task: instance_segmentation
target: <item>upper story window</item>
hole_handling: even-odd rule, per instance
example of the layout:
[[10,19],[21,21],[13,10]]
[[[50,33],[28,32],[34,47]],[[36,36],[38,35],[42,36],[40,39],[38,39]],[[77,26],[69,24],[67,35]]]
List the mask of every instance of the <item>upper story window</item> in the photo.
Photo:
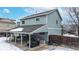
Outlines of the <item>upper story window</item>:
[[36,18],[36,21],[40,21],[40,18]]
[[58,20],[56,20],[56,24],[58,24]]
[[22,24],[25,24],[25,21],[22,21]]

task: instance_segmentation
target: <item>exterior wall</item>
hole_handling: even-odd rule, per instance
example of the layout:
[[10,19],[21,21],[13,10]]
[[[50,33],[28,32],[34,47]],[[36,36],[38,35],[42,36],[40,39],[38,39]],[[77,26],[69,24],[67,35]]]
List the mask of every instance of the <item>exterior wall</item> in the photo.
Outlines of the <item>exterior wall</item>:
[[[50,14],[47,16],[48,21],[47,19],[48,32],[49,35],[61,35],[61,21],[60,17],[57,12],[54,12]],[[58,21],[58,23],[55,22]]]
[[48,35],[61,35],[61,29],[48,29]]
[[11,23],[4,23],[0,22],[0,27],[15,27],[16,25],[17,24]]
[[20,22],[17,22],[17,26],[20,26]]
[[[27,20],[23,20],[25,21],[25,24],[22,24],[22,19],[20,23],[21,27],[23,25],[33,25],[42,24],[46,24],[46,16],[41,16],[41,17],[32,18]],[[39,18],[41,20],[37,21],[36,21],[36,18]]]
[[44,38],[45,42],[49,41],[48,40],[48,33],[45,33]]
[[[58,16],[58,12],[54,11],[56,12],[53,12],[45,16],[38,17],[41,19],[38,21],[36,21],[36,18],[32,18],[27,20],[23,20],[25,21],[25,24],[22,24],[22,19],[20,23],[21,27],[23,25],[32,25],[43,24],[47,24],[47,27],[42,28],[34,32],[37,32],[35,33],[44,32],[48,32],[48,35],[61,35],[61,20],[59,14]],[[55,22],[58,21],[58,23]]]

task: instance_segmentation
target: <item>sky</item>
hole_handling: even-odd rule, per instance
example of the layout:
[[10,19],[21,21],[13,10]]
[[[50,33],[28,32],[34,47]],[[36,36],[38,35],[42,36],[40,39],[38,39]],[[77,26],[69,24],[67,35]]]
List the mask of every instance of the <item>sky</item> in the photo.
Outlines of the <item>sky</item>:
[[[18,19],[20,19],[25,16],[31,15],[37,13],[43,12],[49,10],[56,8],[54,7],[55,8],[51,7],[44,7],[46,8],[42,7],[0,7],[0,17],[3,18],[8,18],[13,19],[17,21],[21,21]],[[61,8],[58,8],[59,12],[62,17],[63,21],[63,23],[68,23],[66,22],[69,17],[67,16],[67,12],[65,12],[65,10]]]
[[46,11],[51,9],[53,8],[44,8],[38,7],[40,8],[32,7],[0,7],[0,17],[3,18],[7,18],[14,19],[18,21],[19,21],[19,19],[25,16],[31,15],[32,14],[41,12]]

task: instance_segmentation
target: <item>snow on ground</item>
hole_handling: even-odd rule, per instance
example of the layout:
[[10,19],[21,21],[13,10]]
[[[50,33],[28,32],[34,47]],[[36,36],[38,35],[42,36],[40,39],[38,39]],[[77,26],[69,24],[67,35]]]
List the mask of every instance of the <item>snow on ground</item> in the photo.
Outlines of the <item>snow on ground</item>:
[[0,37],[0,51],[3,51],[1,50],[6,51],[22,51],[22,50],[15,46],[6,42],[5,43],[6,37]]
[[[13,45],[6,42],[5,43],[6,37],[0,37],[0,51],[24,51],[19,48]],[[57,46],[57,47],[54,46],[55,49],[53,49],[53,46],[52,46],[47,49],[41,51],[77,51],[75,50],[70,48]]]
[[64,47],[58,46],[60,47],[53,47],[52,45],[52,48],[49,48],[41,51],[77,51],[75,50],[70,48]]
[[75,37],[79,37],[72,34],[70,34],[66,33],[68,34],[63,34],[63,36]]

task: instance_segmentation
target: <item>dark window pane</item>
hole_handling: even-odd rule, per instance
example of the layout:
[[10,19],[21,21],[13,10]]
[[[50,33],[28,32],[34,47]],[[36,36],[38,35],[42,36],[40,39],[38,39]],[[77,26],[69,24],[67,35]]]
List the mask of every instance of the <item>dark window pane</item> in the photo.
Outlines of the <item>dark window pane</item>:
[[25,24],[25,21],[22,21],[22,24]]
[[56,24],[58,24],[58,20],[56,20]]
[[46,33],[43,32],[38,34],[43,35]]
[[36,21],[39,21],[41,19],[37,18],[36,17]]

